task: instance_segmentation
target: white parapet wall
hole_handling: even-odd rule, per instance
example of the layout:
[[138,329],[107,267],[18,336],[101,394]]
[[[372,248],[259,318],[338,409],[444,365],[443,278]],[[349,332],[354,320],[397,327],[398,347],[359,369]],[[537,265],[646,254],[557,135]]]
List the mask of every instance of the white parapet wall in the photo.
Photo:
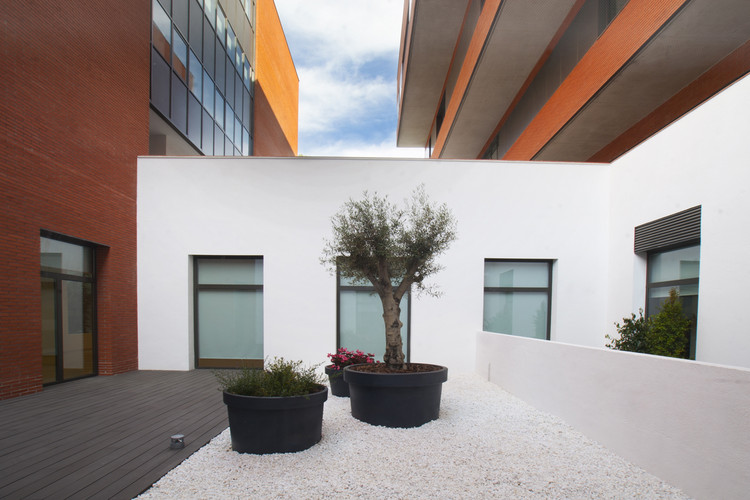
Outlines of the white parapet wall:
[[[750,485],[750,371],[692,361],[586,347],[485,332],[478,332],[475,372],[539,409],[558,416],[586,435],[639,466],[697,498],[747,499]],[[502,415],[498,415],[498,425],[502,425]]]

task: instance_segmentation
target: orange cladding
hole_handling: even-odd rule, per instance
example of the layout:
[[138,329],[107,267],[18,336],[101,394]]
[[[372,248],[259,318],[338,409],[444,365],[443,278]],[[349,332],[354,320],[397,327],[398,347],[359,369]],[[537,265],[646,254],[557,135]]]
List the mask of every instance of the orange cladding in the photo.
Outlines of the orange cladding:
[[298,144],[298,122],[299,80],[273,0],[258,0],[256,10],[257,29],[256,40],[256,69],[254,119],[254,137],[253,156],[296,156]]
[[526,161],[531,160],[564,126],[636,53],[678,10],[688,0],[630,0],[608,28],[585,55],[504,156],[503,160]]

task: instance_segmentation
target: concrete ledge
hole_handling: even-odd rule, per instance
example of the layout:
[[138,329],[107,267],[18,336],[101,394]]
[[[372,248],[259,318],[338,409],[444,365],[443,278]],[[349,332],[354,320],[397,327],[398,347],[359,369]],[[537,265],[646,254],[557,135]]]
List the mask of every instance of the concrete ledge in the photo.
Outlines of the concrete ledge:
[[750,386],[750,371],[698,362],[578,346],[479,331],[477,335],[476,372],[511,393],[540,409],[561,417],[574,427],[630,461],[697,498],[746,498],[750,487]]

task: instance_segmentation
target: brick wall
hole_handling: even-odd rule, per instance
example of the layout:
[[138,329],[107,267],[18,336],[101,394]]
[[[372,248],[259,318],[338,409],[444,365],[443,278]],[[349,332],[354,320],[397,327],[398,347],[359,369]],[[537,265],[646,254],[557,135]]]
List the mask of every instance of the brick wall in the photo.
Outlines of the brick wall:
[[0,84],[0,257],[4,274],[0,297],[0,399],[41,390],[41,311],[39,242],[41,228],[108,246],[97,251],[98,276],[97,317],[99,374],[111,374],[137,369],[136,266],[136,156],[148,154],[149,50],[150,4],[148,0],[87,2],[79,0],[59,4],[39,2],[4,2],[0,9],[0,67],[4,68]]

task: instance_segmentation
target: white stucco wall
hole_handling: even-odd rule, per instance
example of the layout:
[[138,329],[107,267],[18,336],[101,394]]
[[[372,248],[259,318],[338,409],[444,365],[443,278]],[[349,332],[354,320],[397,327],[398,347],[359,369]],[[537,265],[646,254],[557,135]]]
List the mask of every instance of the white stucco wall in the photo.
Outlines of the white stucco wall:
[[477,336],[476,368],[477,373],[538,408],[562,417],[566,422],[613,451],[696,498],[745,499],[750,488],[750,420],[750,371],[670,358],[579,346],[480,332]]
[[421,182],[433,200],[447,203],[458,219],[458,239],[442,259],[445,269],[433,278],[444,293],[441,298],[415,297],[412,306],[412,361],[434,362],[463,371],[474,370],[475,332],[482,328],[484,258],[535,258],[556,259],[553,287],[553,339],[598,346],[603,340],[602,326],[606,319],[606,296],[609,193],[609,166],[598,165],[324,158],[149,158],[138,159],[138,236],[139,368],[189,370],[193,364],[190,255],[262,255],[264,259],[264,354],[316,363],[325,361],[325,354],[335,349],[336,281],[319,263],[324,238],[330,234],[330,218],[349,197],[359,197],[364,189],[381,192],[400,202]]
[[645,261],[633,253],[633,227],[697,205],[702,205],[700,272],[696,360],[750,368],[750,341],[747,318],[742,314],[746,308],[747,285],[750,281],[750,268],[747,264],[747,253],[750,246],[750,115],[750,77],[739,81],[613,163],[611,167],[610,285],[607,329],[614,334],[613,323],[645,306]]

